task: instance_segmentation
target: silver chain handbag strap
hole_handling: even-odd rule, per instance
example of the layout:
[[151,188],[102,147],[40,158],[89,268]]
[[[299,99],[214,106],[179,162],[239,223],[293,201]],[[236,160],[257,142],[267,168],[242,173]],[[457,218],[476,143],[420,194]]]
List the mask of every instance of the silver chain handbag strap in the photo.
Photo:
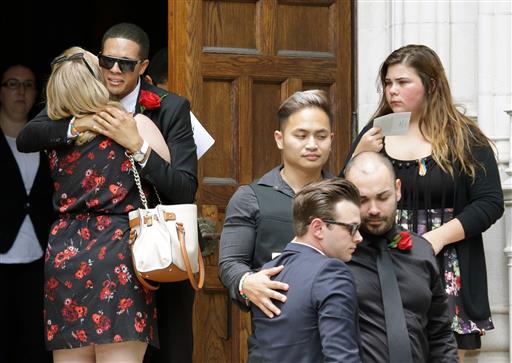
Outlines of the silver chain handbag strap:
[[[131,163],[131,169],[134,176],[135,182],[139,191],[139,195],[142,202],[146,210],[147,208],[148,210],[148,203],[145,195],[142,188],[140,176],[137,170],[135,165],[135,161],[133,158],[133,156],[125,152],[126,157],[127,156]],[[157,190],[153,184],[153,188],[157,197],[159,204],[162,204],[159,194]]]

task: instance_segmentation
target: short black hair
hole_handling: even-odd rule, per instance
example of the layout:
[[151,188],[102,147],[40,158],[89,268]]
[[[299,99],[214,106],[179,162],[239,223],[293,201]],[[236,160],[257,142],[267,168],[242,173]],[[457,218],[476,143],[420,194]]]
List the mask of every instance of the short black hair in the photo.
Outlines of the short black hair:
[[152,58],[149,65],[147,69],[147,74],[152,78],[154,85],[168,82],[168,48],[164,47],[157,51]]
[[149,38],[147,34],[142,28],[135,24],[131,23],[120,23],[111,27],[107,30],[103,36],[102,41],[102,50],[103,50],[106,39],[117,38],[121,38],[131,40],[139,45],[139,57],[144,60],[148,58],[149,54],[149,50],[150,44]]

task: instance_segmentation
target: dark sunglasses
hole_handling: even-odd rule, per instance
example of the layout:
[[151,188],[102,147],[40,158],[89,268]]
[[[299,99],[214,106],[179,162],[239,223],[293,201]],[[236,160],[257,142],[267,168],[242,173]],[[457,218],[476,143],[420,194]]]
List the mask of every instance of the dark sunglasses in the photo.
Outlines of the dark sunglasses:
[[349,232],[351,236],[354,236],[356,234],[360,227],[360,224],[349,224],[332,220],[322,220],[327,224],[332,224],[341,226],[346,228]]
[[94,77],[96,77],[95,73],[86,60],[84,56],[84,53],[80,52],[81,53],[76,53],[69,56],[60,56],[56,58],[51,62],[51,66],[53,67],[54,65],[62,63],[66,61],[82,60],[89,71],[93,76]]
[[129,72],[134,72],[135,66],[143,60],[137,60],[121,58],[106,56],[100,53],[98,56],[99,64],[101,67],[109,70],[117,63],[119,68],[122,73]]
[[22,86],[23,86],[25,90],[34,90],[36,87],[36,82],[33,80],[24,80],[24,81],[16,79],[9,79],[2,82],[1,86],[7,88],[11,90],[16,90]]

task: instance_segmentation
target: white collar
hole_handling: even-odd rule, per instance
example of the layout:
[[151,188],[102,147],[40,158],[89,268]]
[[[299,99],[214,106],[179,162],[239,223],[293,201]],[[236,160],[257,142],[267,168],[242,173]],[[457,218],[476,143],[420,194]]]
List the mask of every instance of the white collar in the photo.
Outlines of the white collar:
[[140,77],[139,78],[137,85],[132,92],[131,92],[123,98],[121,99],[121,103],[125,109],[126,111],[130,112],[135,113],[137,104],[137,101],[140,89],[141,84]]
[[291,243],[294,243],[309,247],[315,250],[321,254],[325,256],[325,255],[326,254],[317,248],[311,245],[304,243],[298,241],[294,239],[294,240],[291,241]]

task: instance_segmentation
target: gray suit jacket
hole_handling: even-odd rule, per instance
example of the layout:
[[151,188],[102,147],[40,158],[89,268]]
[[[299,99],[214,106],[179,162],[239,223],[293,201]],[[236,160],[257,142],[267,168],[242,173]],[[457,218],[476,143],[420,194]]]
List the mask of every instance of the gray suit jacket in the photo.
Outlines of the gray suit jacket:
[[252,308],[252,319],[254,330],[254,336],[259,346],[258,350],[265,362],[346,362],[361,362],[356,290],[353,277],[345,264],[340,260],[326,257],[311,247],[290,242],[280,256],[265,264],[262,268],[269,268],[281,265],[285,266],[282,272],[273,279],[288,283],[287,302],[276,304],[281,310],[281,314],[271,319],[267,317],[256,307]]

